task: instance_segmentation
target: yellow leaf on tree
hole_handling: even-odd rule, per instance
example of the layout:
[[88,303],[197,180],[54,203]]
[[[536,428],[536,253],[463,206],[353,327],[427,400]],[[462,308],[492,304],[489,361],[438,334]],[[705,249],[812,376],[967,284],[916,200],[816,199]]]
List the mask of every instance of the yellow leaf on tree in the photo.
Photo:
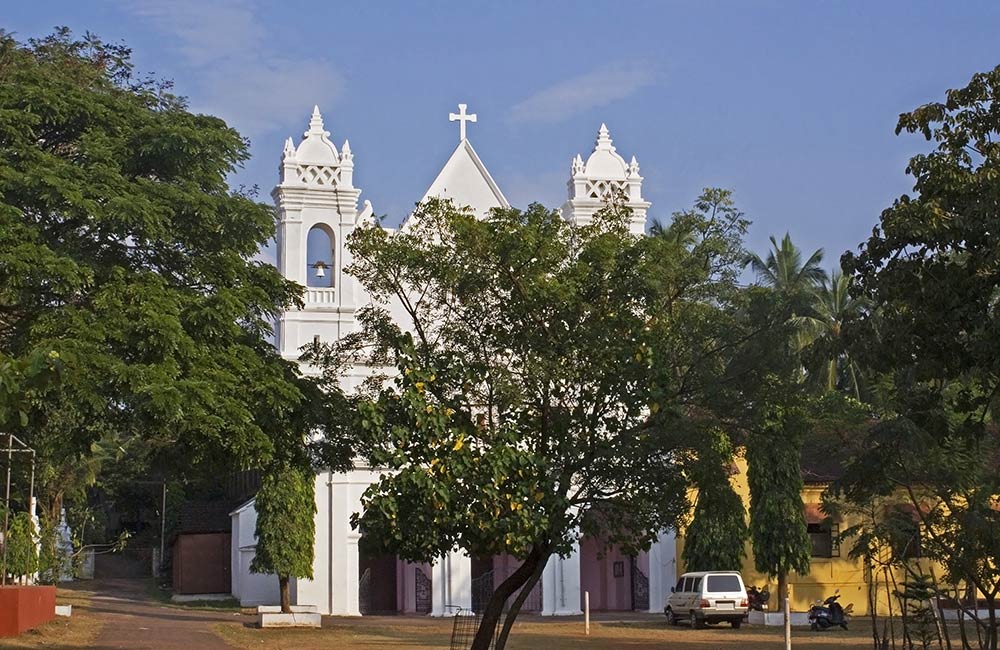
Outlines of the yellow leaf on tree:
[[464,434],[459,436],[455,443],[453,447],[453,451],[459,451],[464,445]]

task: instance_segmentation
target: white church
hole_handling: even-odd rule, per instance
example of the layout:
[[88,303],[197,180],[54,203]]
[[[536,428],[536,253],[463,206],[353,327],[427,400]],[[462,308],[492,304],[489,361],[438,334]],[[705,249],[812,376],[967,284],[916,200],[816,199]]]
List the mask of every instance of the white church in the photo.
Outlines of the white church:
[[[285,359],[298,361],[302,347],[316,340],[332,342],[358,328],[355,312],[369,300],[360,284],[343,270],[352,261],[345,240],[356,226],[374,217],[370,201],[357,205],[362,191],[353,184],[354,157],[347,139],[338,151],[317,107],[299,145],[288,139],[281,159],[279,181],[272,194],[278,210],[278,268],[284,276],[306,287],[303,308],[283,312],[278,325],[278,348]],[[292,580],[292,604],[313,605],[323,614],[348,615],[403,613],[442,616],[481,606],[491,591],[519,565],[513,557],[474,558],[457,549],[432,564],[413,564],[391,556],[376,556],[367,552],[360,532],[350,528],[350,514],[360,511],[362,492],[378,478],[378,471],[358,465],[348,473],[324,472],[316,476],[316,507],[313,580]],[[585,590],[593,610],[631,610],[660,612],[676,577],[676,545],[673,533],[666,532],[645,552],[628,557],[615,548],[603,553],[602,541],[583,537],[568,558],[552,558],[523,610],[546,615],[580,615]],[[586,225],[614,192],[623,191],[633,212],[631,231],[644,234],[649,203],[641,197],[642,178],[635,157],[628,163],[616,151],[606,125],[601,124],[593,151],[585,162],[579,154],[572,159],[567,200],[561,207],[562,216],[574,225]],[[511,207],[467,137],[467,123],[478,119],[462,105],[448,119],[459,122],[459,142],[420,201],[433,197],[447,198],[481,216],[498,207]],[[232,512],[231,574],[233,595],[245,606],[279,603],[278,581],[274,575],[252,574],[249,568],[255,552],[256,511],[252,500]],[[341,379],[345,390],[355,389],[367,374],[359,367]]]

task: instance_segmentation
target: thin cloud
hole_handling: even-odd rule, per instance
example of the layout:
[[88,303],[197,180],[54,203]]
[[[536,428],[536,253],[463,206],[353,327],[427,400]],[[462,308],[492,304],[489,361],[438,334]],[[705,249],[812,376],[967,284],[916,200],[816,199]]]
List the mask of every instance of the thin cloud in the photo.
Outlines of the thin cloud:
[[191,69],[193,91],[189,92],[192,109],[220,116],[248,136],[266,133],[287,125],[290,116],[301,117],[303,111],[315,104],[329,107],[340,94],[342,82],[332,65],[324,59],[306,57],[293,59],[282,55],[280,46],[269,37],[267,29],[257,19],[257,12],[251,0],[225,0],[210,3],[198,0],[142,0],[123,3],[123,8],[148,22],[166,37],[168,46],[176,50],[182,62]]
[[641,89],[654,83],[656,76],[653,68],[644,64],[614,64],[602,66],[584,74],[565,80],[540,91],[513,106],[509,114],[509,120],[514,123],[556,123],[593,108],[606,105],[629,96]]

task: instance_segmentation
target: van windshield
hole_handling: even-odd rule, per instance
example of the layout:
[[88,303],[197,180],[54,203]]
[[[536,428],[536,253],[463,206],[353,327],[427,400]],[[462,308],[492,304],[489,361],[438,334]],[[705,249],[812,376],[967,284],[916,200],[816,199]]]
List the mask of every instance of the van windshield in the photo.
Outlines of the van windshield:
[[707,579],[707,593],[732,592],[741,592],[742,588],[740,582],[739,577],[735,575],[710,575]]

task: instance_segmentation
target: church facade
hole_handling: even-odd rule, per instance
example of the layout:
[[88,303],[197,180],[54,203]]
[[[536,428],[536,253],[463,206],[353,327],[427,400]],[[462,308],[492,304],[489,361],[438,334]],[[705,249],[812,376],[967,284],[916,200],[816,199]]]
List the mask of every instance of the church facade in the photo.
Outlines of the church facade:
[[[277,327],[277,346],[286,359],[298,361],[302,347],[315,341],[332,342],[358,329],[355,312],[369,300],[359,282],[343,270],[352,260],[345,241],[354,228],[374,218],[370,201],[359,204],[361,190],[353,184],[354,156],[347,140],[337,149],[317,107],[299,145],[287,139],[281,160],[279,182],[272,193],[278,212],[278,268],[283,275],[305,287],[304,307],[283,312]],[[472,558],[458,549],[430,564],[412,564],[393,557],[368,554],[363,536],[349,525],[350,515],[360,510],[362,493],[380,474],[373,468],[357,465],[347,473],[323,472],[316,476],[316,534],[312,580],[292,580],[292,597],[297,605],[313,605],[323,614],[405,613],[443,616],[478,607],[495,586],[518,566],[511,557]],[[582,538],[568,558],[552,558],[524,609],[547,615],[580,614],[584,592],[588,592],[592,610],[660,611],[676,576],[676,543],[672,533],[663,533],[648,552],[628,557],[615,548],[605,551],[601,540]],[[615,149],[608,129],[602,123],[590,157],[575,156],[571,162],[567,201],[561,207],[562,216],[574,225],[586,225],[613,194],[622,193],[633,211],[631,232],[643,234],[649,203],[642,198],[642,179],[635,157],[628,163]],[[421,200],[433,197],[448,198],[484,217],[492,208],[511,206],[466,136],[467,123],[477,121],[463,103],[448,119],[459,122],[459,142]],[[251,574],[249,568],[254,555],[256,514],[252,500],[232,512],[231,590],[244,606],[278,603],[278,581],[274,576]],[[354,390],[367,376],[366,368],[353,368],[340,379],[345,390]]]

